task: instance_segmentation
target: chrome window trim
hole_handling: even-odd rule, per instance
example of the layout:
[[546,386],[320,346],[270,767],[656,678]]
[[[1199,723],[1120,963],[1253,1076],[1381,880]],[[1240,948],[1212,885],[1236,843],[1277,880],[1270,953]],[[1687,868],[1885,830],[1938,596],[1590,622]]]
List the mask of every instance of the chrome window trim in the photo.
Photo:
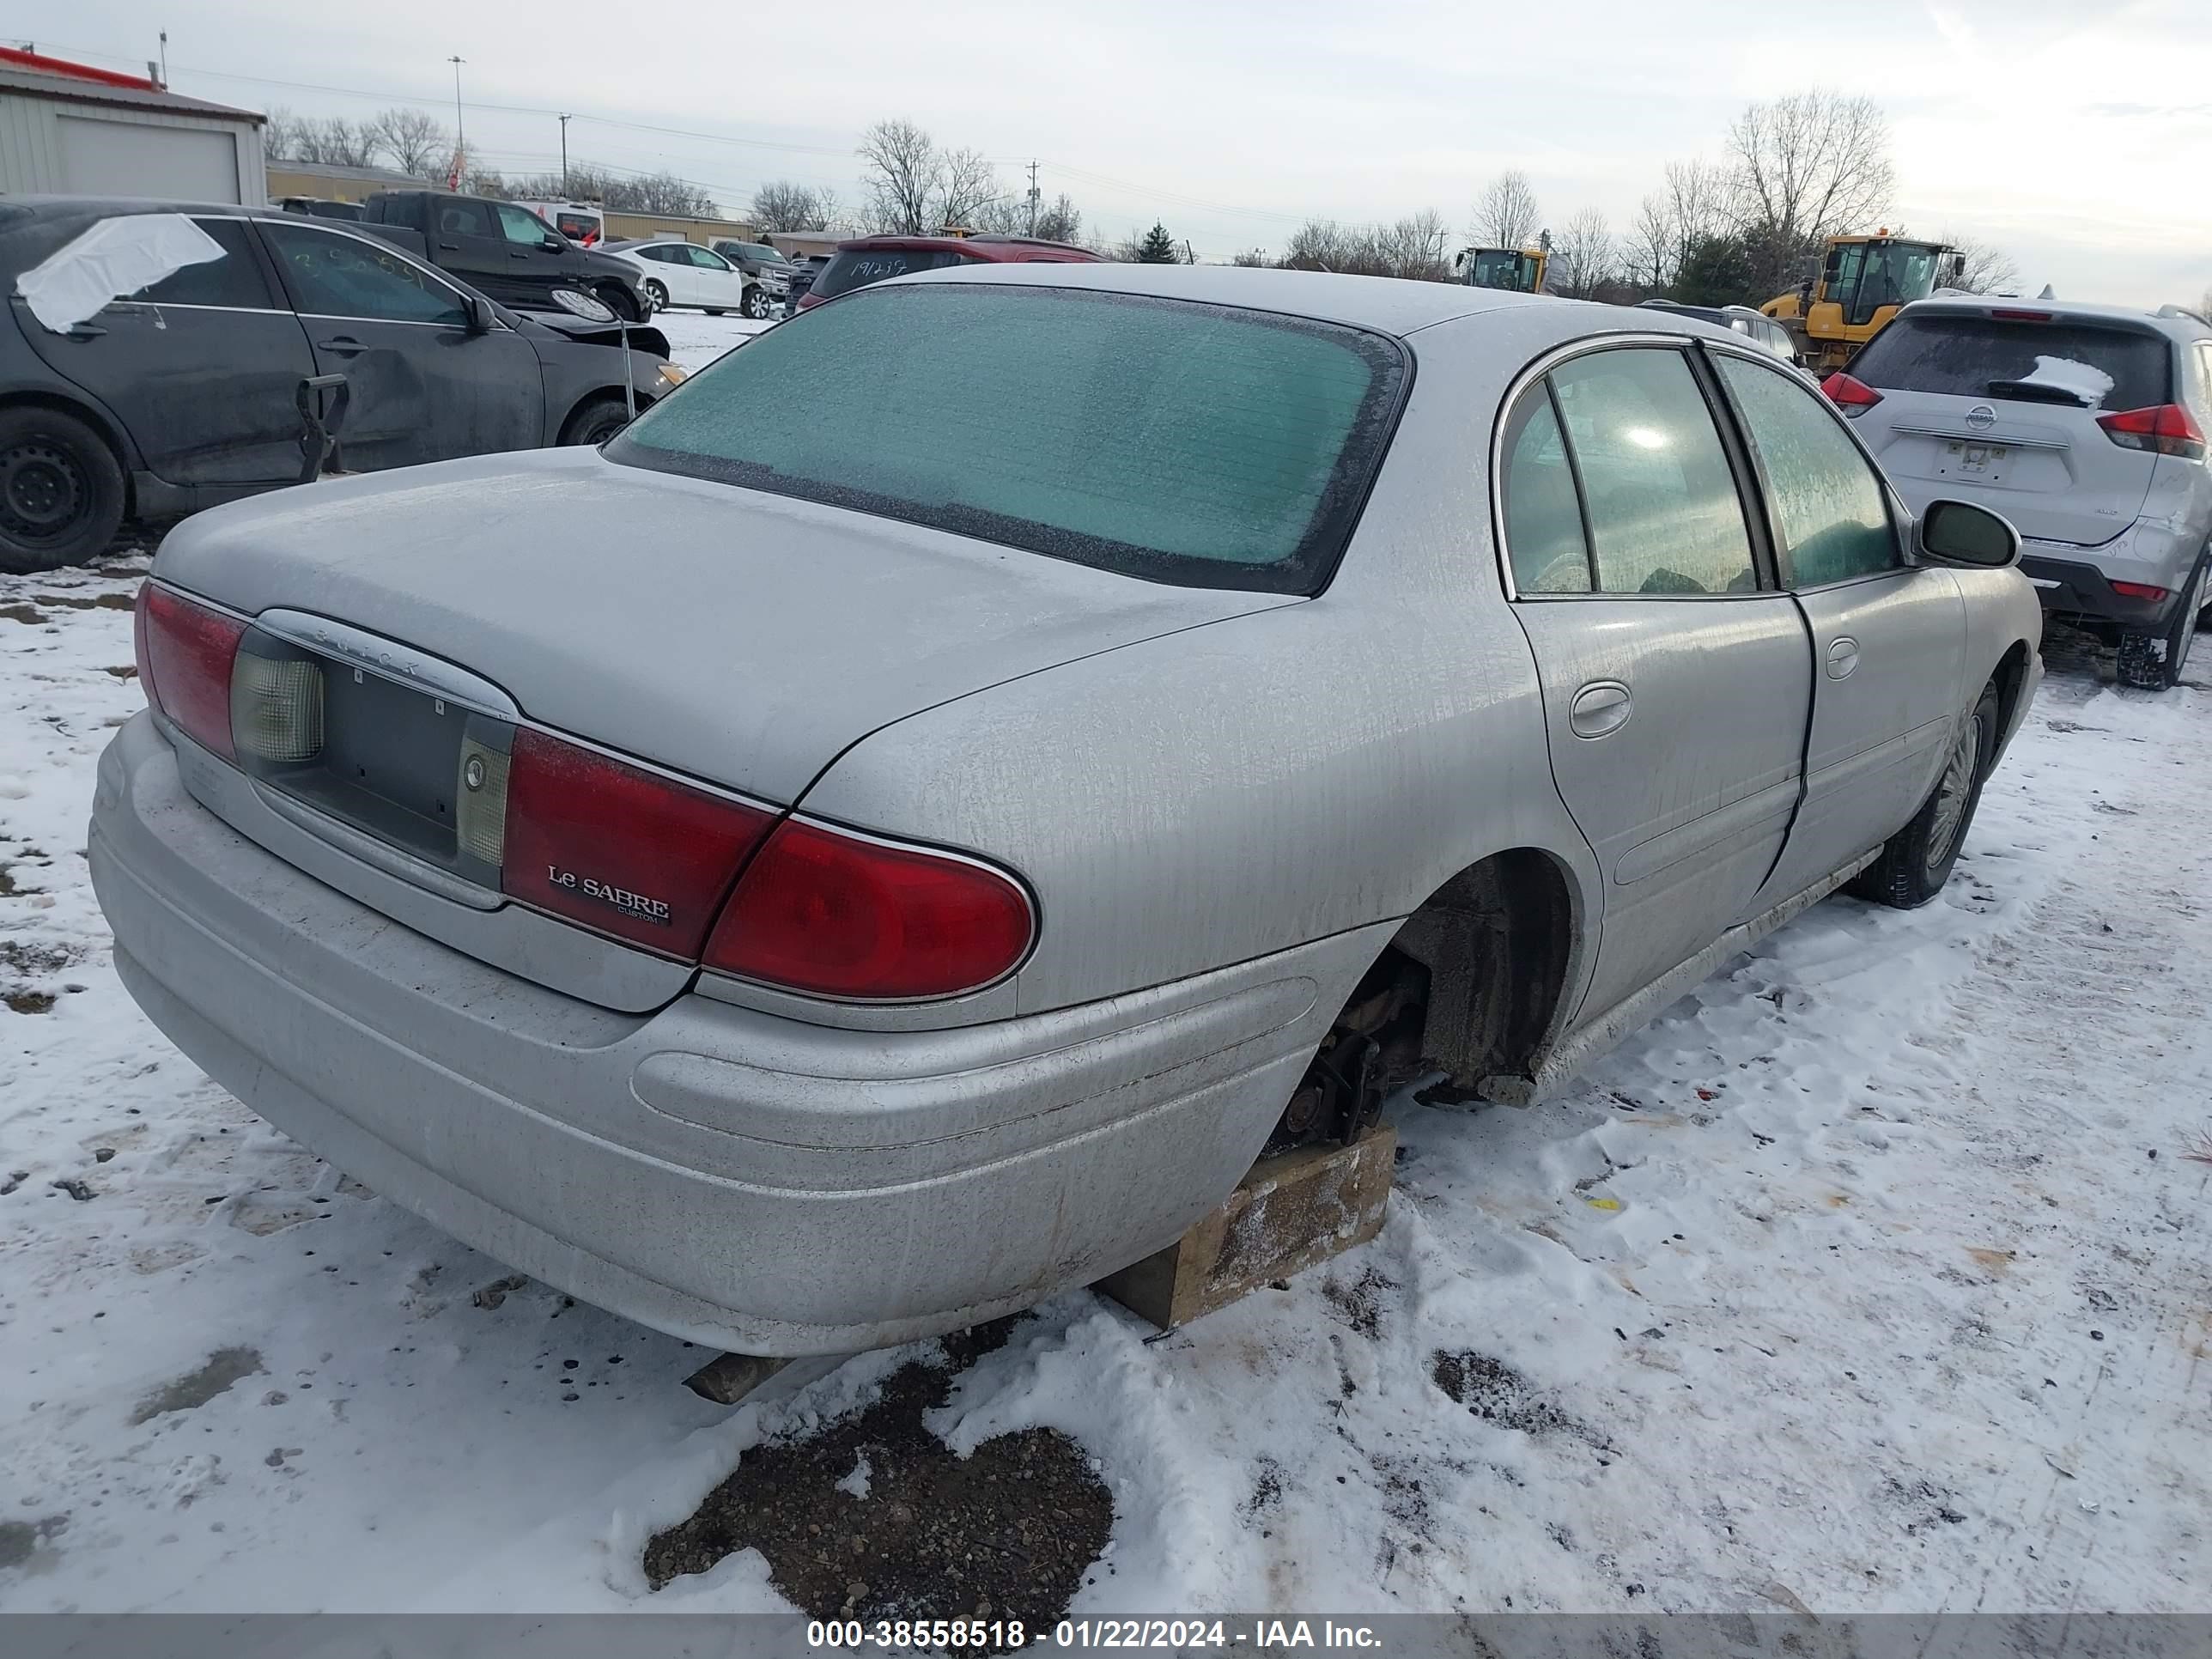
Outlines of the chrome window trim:
[[[1521,399],[1553,369],[1574,358],[1608,349],[1656,347],[1684,354],[1701,345],[1717,344],[1754,360],[1772,361],[1771,355],[1729,342],[1711,342],[1692,335],[1638,331],[1583,337],[1551,348],[1524,368],[1508,387],[1493,424],[1490,447],[1492,525],[1494,559],[1508,604],[1566,603],[1599,601],[1680,604],[1763,600],[1787,596],[1789,588],[1760,588],[1733,592],[1684,594],[1622,593],[1595,590],[1582,592],[1522,594],[1514,578],[1504,525],[1503,440]],[[1748,508],[1738,489],[1738,499],[1747,514],[1746,538],[1752,541]],[[1716,439],[1722,437],[1716,422]]]
[[179,302],[136,299],[117,299],[111,301],[102,311],[125,308],[166,312],[180,310],[187,311],[288,317],[298,315],[289,308],[222,306],[192,302]]

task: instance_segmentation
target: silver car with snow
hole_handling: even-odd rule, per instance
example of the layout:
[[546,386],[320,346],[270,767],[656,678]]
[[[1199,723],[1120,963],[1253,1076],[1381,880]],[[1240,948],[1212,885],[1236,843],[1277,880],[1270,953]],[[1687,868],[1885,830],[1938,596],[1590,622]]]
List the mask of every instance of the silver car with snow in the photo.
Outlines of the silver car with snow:
[[2206,468],[2206,431],[2212,427],[2212,325],[2174,307],[2156,313],[2057,301],[1960,297],[1933,299],[1906,307],[1827,387],[1913,508],[1940,497],[1974,501],[2005,514],[2024,538],[2022,568],[2051,612],[2098,634],[2117,648],[2117,677],[2130,686],[2166,690],[2179,679],[2212,585],[2212,472]]
[[[1265,1146],[1356,1134],[1394,1085],[1428,1075],[1432,1097],[1528,1102],[1772,926],[1847,882],[1889,904],[1922,903],[1944,884],[1978,793],[2039,681],[2039,612],[2003,520],[1969,504],[1906,514],[1832,405],[1772,356],[1666,316],[1438,284],[1266,270],[1096,264],[951,270],[860,289],[731,352],[602,449],[482,459],[318,485],[196,518],[162,545],[138,614],[149,708],[123,727],[101,761],[88,854],[124,980],[157,1025],[253,1109],[380,1192],[519,1269],[672,1334],[756,1353],[832,1352],[947,1331],[1097,1279],[1170,1242],[1231,1189]],[[803,398],[806,422],[760,418]]]

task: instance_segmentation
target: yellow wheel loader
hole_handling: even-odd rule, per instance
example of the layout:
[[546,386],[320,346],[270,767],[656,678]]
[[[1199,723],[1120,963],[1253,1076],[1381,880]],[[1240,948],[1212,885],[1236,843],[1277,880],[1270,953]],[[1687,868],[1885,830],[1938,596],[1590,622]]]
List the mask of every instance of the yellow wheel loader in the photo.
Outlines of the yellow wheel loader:
[[1771,300],[1759,308],[1765,316],[1782,324],[1790,334],[1801,364],[1819,376],[1845,367],[1856,352],[1889,322],[1901,307],[1958,281],[1965,258],[1958,250],[1938,242],[1892,237],[1885,228],[1874,234],[1829,238],[1818,276],[1808,274],[1795,290]]
[[1472,286],[1532,294],[1544,293],[1544,279],[1550,253],[1547,248],[1473,247],[1462,250],[1455,262],[1462,282]]

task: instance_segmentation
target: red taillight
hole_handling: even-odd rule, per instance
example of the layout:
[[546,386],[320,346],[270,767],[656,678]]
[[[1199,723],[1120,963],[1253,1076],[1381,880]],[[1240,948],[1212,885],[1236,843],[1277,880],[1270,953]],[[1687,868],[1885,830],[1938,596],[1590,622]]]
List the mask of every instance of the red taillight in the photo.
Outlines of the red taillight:
[[507,775],[501,889],[509,896],[580,924],[675,957],[696,961],[739,867],[775,821],[775,813],[705,792],[526,727],[514,733]]
[[2113,592],[2121,597],[2154,603],[2163,601],[2167,596],[2170,590],[2153,585],[2125,581],[2113,580],[2110,585]]
[[1855,415],[1882,401],[1881,393],[1845,372],[1839,370],[1829,375],[1821,382],[1821,389],[1830,399],[1848,414]]
[[2206,453],[2206,434],[2185,406],[2168,404],[2100,415],[2095,419],[2112,441],[2123,447],[2193,459],[2203,459]]
[[1993,308],[1989,314],[1993,319],[2021,322],[2048,323],[2054,320],[2054,313],[2044,311],[2012,308]]
[[744,875],[706,950],[706,966],[811,994],[858,999],[914,999],[946,996],[988,984],[1014,968],[1029,949],[1035,923],[1026,893],[1010,878],[984,865],[918,848],[885,844],[798,821],[781,824]]
[[231,732],[231,665],[247,624],[148,581],[142,588],[137,626],[141,637],[140,667],[150,702],[188,736],[228,761],[235,761]]
[[147,636],[147,615],[149,598],[154,590],[151,580],[143,581],[134,605],[133,644],[137,678],[143,694],[150,705],[155,702],[149,663]]

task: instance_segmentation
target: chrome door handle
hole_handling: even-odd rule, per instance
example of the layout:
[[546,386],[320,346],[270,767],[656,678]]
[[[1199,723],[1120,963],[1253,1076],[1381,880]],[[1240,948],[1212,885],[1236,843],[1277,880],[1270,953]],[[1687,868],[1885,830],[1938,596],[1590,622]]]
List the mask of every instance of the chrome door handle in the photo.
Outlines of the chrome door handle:
[[348,356],[359,354],[368,349],[368,346],[350,337],[337,337],[333,338],[316,342],[316,349],[337,356]]
[[1832,679],[1841,680],[1849,677],[1856,668],[1859,656],[1859,647],[1856,640],[1847,636],[1841,636],[1831,642],[1826,654],[1826,673]]
[[1570,707],[1570,726],[1577,737],[1595,739],[1610,734],[1626,724],[1632,709],[1630,689],[1620,681],[1595,681],[1581,688],[1576,694]]

